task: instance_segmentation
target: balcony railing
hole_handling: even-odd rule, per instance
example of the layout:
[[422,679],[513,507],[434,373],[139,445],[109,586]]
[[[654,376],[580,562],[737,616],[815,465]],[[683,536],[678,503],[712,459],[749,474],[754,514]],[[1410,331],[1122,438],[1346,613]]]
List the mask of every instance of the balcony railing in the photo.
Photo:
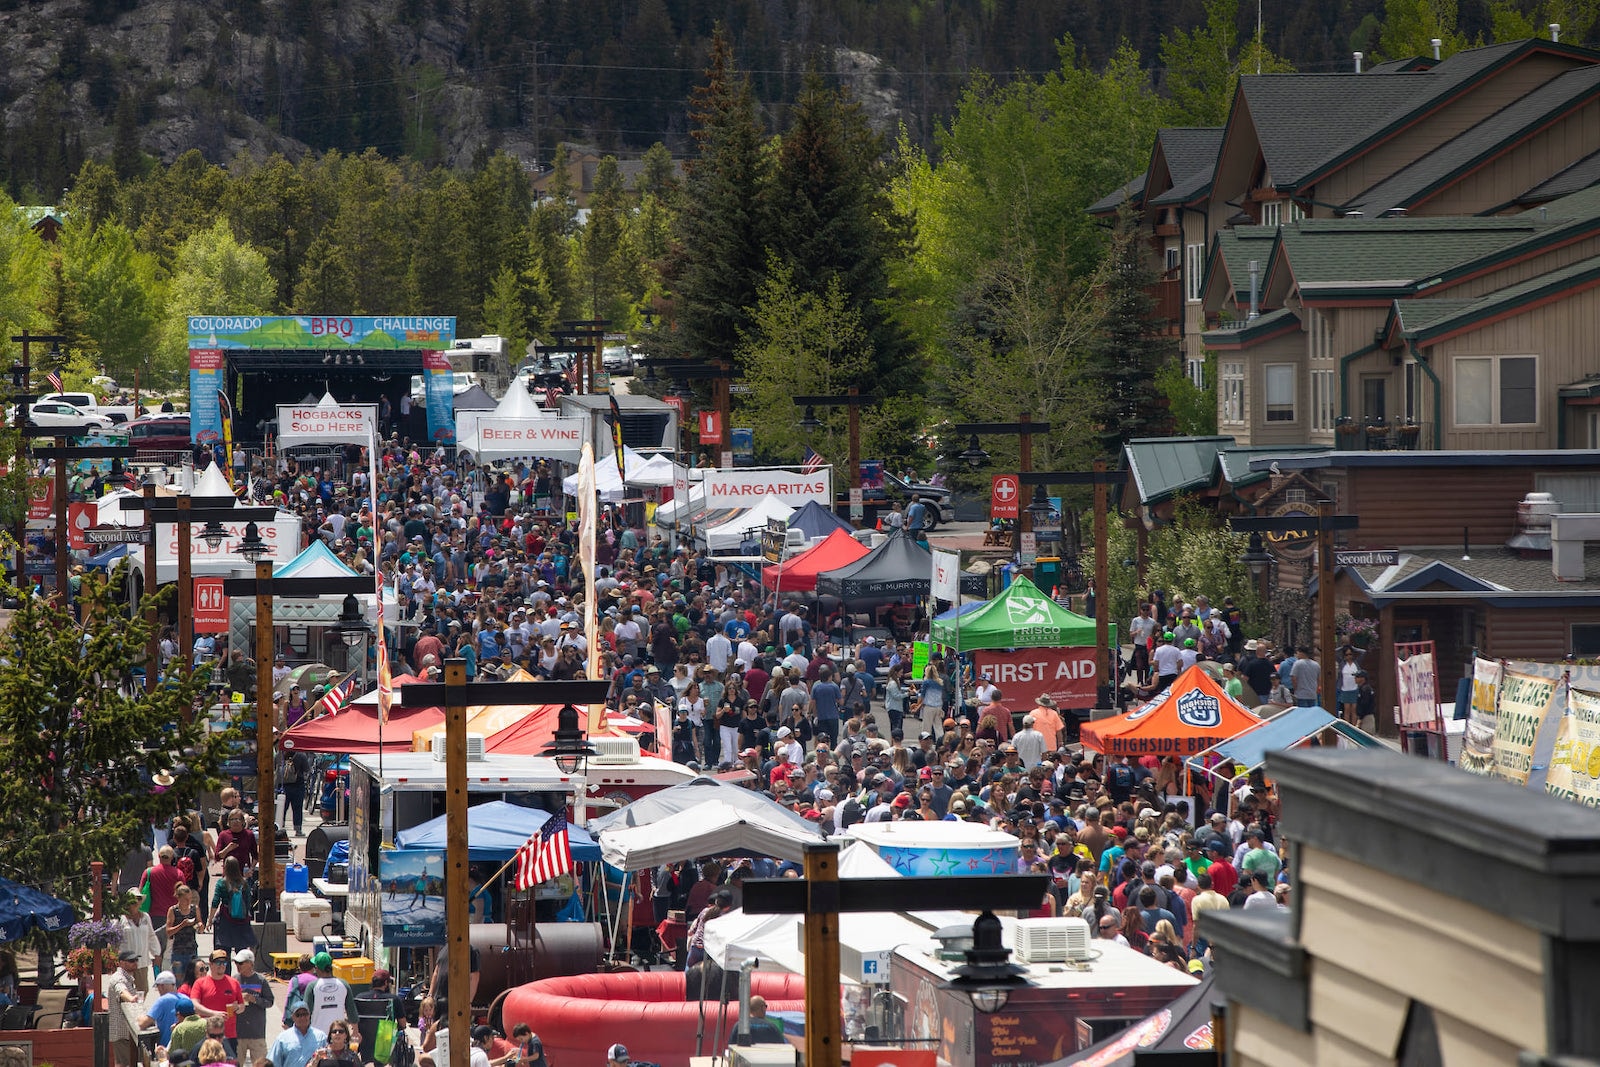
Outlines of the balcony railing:
[[1428,449],[1431,441],[1425,425],[1411,420],[1399,420],[1391,421],[1381,418],[1361,420],[1346,416],[1336,420],[1335,441],[1337,450],[1361,450],[1372,451]]

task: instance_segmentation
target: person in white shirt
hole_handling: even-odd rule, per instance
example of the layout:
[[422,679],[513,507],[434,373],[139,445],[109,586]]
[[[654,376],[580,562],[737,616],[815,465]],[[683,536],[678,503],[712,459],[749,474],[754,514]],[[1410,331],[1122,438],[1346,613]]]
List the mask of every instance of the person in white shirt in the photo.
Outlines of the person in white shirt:
[[1152,654],[1152,660],[1157,678],[1157,686],[1164,686],[1174,680],[1183,668],[1181,651],[1163,636],[1158,638],[1158,643]]
[[744,637],[739,643],[736,655],[738,661],[746,672],[752,669],[759,652],[758,648],[749,637]]
[[490,1067],[488,1049],[492,1046],[494,1038],[494,1031],[489,1025],[478,1025],[471,1030],[472,1042],[469,1059],[469,1067]]
[[1031,769],[1041,763],[1046,747],[1044,734],[1034,728],[1035,717],[1029,713],[1023,717],[1023,729],[1015,734],[1012,740],[1024,768]]
[[726,674],[728,664],[733,656],[733,646],[729,638],[720,631],[716,631],[706,642],[706,653],[707,661],[720,675]]

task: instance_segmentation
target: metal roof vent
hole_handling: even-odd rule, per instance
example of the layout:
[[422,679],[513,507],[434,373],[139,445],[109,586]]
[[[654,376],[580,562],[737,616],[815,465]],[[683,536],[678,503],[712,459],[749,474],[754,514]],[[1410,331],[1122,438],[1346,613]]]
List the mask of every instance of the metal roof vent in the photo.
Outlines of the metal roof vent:
[[1506,547],[1526,557],[1548,555],[1552,552],[1551,529],[1553,516],[1561,512],[1561,503],[1549,492],[1530,492],[1517,504],[1518,522],[1518,532],[1506,542]]

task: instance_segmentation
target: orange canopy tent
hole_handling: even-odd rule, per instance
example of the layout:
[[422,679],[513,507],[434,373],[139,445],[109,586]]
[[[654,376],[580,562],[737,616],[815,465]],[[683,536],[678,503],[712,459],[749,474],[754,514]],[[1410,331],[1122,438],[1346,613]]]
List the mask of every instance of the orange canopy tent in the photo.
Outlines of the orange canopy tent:
[[1112,757],[1167,756],[1190,757],[1263,721],[1230,696],[1198,664],[1185,671],[1168,689],[1142,706],[1122,716],[1084,724],[1080,732],[1084,748]]
[[835,529],[825,538],[810,548],[778,564],[763,566],[763,584],[768,590],[783,591],[814,591],[821,572],[840,568],[856,561],[867,554],[870,550],[844,529]]

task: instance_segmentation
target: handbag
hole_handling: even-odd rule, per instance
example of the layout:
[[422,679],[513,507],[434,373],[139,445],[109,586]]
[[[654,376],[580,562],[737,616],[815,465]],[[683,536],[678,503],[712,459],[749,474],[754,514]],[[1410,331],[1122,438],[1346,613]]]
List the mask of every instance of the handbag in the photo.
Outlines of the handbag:
[[150,878],[151,871],[147,867],[140,885],[141,900],[140,905],[140,911],[146,914],[151,913],[153,893]]
[[393,1002],[391,998],[388,1016],[378,1022],[373,1047],[373,1058],[376,1063],[387,1063],[393,1050],[396,1031],[396,1021],[394,1017]]

